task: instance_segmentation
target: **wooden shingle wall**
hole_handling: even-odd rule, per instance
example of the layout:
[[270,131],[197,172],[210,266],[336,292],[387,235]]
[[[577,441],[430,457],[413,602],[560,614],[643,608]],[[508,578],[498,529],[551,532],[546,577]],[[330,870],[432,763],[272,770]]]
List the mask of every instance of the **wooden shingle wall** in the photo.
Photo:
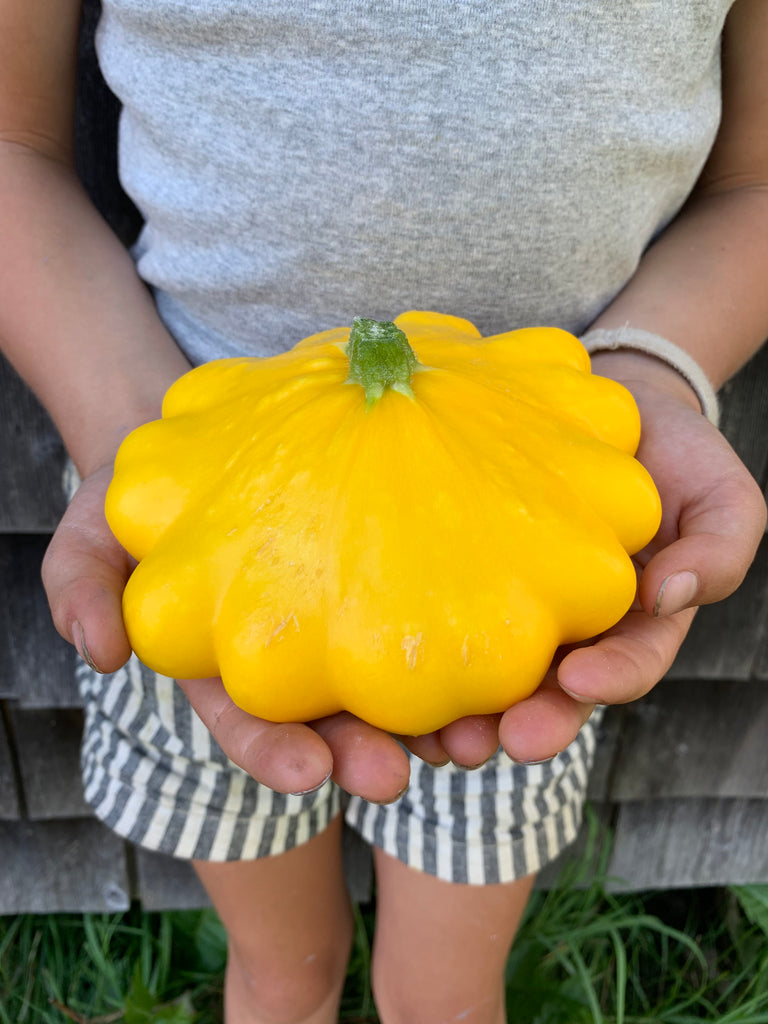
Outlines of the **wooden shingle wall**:
[[[75,680],[75,653],[53,630],[39,578],[41,555],[64,507],[64,451],[47,416],[7,364],[0,360],[0,800],[0,913],[122,909],[138,898],[147,909],[201,906],[206,898],[188,865],[129,847],[96,822],[82,798],[78,766],[82,710]],[[725,603],[701,610],[671,673],[644,701],[608,711],[589,794],[601,817],[615,829],[610,868],[616,888],[637,889],[768,881],[768,702],[768,537],[742,588]],[[116,106],[96,73],[91,37],[98,4],[87,3],[84,23],[79,128],[81,174],[100,208],[126,241],[137,226],[136,214],[117,189],[112,158]],[[724,389],[723,430],[764,488],[768,483],[768,347]],[[358,896],[367,893],[367,861],[353,841],[348,849]]]

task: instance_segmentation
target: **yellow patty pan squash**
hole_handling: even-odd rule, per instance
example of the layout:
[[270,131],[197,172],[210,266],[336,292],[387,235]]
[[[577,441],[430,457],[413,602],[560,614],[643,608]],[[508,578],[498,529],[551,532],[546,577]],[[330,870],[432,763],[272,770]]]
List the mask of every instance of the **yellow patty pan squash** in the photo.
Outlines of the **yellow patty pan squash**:
[[423,734],[465,715],[503,711],[535,690],[559,645],[592,637],[620,620],[634,599],[637,577],[629,556],[650,541],[660,522],[660,503],[652,479],[634,457],[641,426],[633,398],[620,384],[591,374],[588,354],[576,338],[560,329],[536,328],[484,337],[466,320],[430,312],[406,312],[392,323],[358,319],[352,327],[323,331],[276,357],[222,359],[193,369],[169,388],[160,418],[129,434],[120,449],[106,503],[107,520],[119,541],[139,561],[124,594],[124,619],[135,653],[155,671],[177,678],[220,676],[236,705],[273,721],[307,721],[345,709],[394,734]]

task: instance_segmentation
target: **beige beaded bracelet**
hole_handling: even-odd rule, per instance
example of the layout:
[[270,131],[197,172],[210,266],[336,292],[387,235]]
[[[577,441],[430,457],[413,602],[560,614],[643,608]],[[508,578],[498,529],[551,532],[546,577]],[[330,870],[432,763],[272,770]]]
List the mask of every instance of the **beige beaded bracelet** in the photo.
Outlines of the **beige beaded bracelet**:
[[697,396],[700,403],[702,412],[713,425],[719,426],[719,404],[715,390],[703,369],[691,355],[678,346],[662,337],[646,331],[625,326],[617,329],[597,329],[590,331],[581,338],[581,342],[590,354],[605,351],[614,351],[624,349],[632,349],[654,356],[674,369],[685,379]]

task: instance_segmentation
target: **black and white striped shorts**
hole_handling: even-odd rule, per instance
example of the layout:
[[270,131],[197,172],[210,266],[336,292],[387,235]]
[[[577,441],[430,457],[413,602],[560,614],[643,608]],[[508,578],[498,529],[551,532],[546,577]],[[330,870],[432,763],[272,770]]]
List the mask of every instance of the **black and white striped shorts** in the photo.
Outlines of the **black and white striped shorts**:
[[86,797],[98,817],[120,836],[152,850],[182,858],[218,861],[253,859],[286,851],[318,834],[343,808],[348,824],[366,840],[411,866],[448,881],[478,884],[504,883],[540,870],[575,839],[580,822],[600,714],[592,716],[572,745],[550,762],[526,766],[513,763],[501,750],[484,767],[470,772],[450,765],[435,769],[412,756],[410,789],[395,803],[383,807],[343,793],[331,781],[309,795],[280,795],[259,784],[229,760],[204,727],[173,680],[155,674],[133,657],[123,669],[111,675],[100,675],[81,664],[78,675],[86,710],[82,763]]

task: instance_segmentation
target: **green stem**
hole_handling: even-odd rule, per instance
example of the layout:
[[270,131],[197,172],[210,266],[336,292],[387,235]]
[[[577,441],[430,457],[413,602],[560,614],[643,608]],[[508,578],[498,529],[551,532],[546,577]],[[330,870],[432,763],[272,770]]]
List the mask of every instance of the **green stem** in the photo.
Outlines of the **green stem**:
[[364,388],[367,408],[371,408],[382,396],[388,387],[410,398],[414,397],[410,385],[412,374],[421,366],[404,333],[394,323],[356,317],[353,323],[345,350],[350,364],[348,382],[360,384]]

